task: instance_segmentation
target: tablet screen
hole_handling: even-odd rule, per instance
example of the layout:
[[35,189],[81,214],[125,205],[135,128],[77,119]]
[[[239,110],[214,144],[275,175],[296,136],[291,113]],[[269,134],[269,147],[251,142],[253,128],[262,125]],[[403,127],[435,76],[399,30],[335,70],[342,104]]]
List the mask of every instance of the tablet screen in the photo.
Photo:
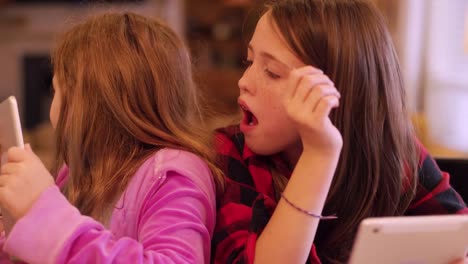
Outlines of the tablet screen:
[[468,215],[439,215],[437,216],[415,216],[368,218],[361,222],[355,242],[351,253],[350,264],[371,263],[388,264],[392,263],[423,264],[450,263],[465,256],[468,245]]
[[23,139],[19,114],[17,103],[15,97],[11,96],[7,98],[7,99],[0,103],[0,142],[1,148],[2,158],[1,162],[4,163],[5,159],[5,154],[10,147],[16,146],[20,147],[24,147]]

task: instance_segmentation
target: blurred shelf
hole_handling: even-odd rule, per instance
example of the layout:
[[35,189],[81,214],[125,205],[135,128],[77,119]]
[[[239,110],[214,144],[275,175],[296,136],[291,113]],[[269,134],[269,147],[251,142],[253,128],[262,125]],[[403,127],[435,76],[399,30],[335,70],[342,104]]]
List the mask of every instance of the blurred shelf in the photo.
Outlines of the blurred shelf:
[[186,8],[187,21],[186,30],[186,37],[189,48],[190,47],[196,68],[196,80],[207,101],[207,107],[210,112],[210,125],[215,128],[237,123],[240,119],[240,113],[237,101],[239,90],[237,84],[243,72],[242,62],[245,57],[246,49],[246,43],[244,35],[244,22],[251,7],[247,4],[251,1],[239,0],[202,0],[198,1],[186,1]]

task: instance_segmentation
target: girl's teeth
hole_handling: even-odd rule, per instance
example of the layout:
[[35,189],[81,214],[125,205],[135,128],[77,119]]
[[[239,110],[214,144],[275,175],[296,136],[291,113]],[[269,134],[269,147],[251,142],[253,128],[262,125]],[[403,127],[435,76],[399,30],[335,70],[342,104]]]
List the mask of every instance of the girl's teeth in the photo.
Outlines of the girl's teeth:
[[255,123],[251,122],[250,121],[249,126],[253,126],[254,124]]

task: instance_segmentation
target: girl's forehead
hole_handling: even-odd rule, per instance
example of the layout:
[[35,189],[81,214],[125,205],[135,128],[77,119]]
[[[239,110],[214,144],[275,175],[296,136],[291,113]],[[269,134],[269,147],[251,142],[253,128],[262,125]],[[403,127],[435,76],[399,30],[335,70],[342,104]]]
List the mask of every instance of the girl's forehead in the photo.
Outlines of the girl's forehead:
[[269,13],[267,13],[262,16],[257,24],[256,28],[249,45],[255,53],[264,53],[269,54],[276,58],[283,63],[287,65],[291,68],[295,68],[300,67],[305,65],[300,58],[298,58],[290,47],[285,39],[280,32],[274,21]]

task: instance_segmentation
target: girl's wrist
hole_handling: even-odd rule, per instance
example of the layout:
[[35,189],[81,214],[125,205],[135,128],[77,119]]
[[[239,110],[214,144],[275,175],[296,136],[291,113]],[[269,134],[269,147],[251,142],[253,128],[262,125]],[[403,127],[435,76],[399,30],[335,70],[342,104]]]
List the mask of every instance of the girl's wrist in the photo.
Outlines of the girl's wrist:
[[[299,183],[297,184],[293,184],[294,189],[295,189],[301,193],[310,191],[311,187],[317,191],[321,191],[328,190],[335,173],[340,153],[336,154],[325,155],[321,152],[304,150],[301,155],[297,163],[289,181],[288,186],[292,183]],[[316,177],[311,177],[311,175],[316,175]]]
[[328,162],[326,161],[332,162],[336,162],[339,158],[341,152],[341,148],[339,149],[331,149],[327,150],[319,149],[312,147],[304,146],[303,149],[301,156],[302,157],[310,161],[317,160],[321,162]]

